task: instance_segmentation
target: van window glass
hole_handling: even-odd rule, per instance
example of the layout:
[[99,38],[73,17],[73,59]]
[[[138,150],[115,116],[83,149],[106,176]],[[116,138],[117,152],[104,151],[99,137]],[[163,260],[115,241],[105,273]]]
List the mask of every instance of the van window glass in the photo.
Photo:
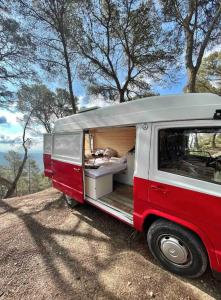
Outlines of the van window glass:
[[159,131],[159,161],[158,168],[163,171],[189,177],[214,183],[221,184],[221,128],[173,128],[169,129],[164,129]]
[[82,152],[81,145],[81,134],[79,133],[71,133],[69,134],[55,134],[54,137],[54,145],[53,154],[55,155],[62,156],[66,157],[79,159],[81,156],[81,150]]
[[52,135],[46,134],[44,136],[44,153],[47,154],[51,154],[52,139]]

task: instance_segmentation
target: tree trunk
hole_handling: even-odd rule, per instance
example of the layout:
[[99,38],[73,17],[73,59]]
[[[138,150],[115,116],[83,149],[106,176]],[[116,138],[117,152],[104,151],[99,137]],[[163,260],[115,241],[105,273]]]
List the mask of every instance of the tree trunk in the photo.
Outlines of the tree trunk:
[[189,17],[187,18],[186,16],[185,21],[186,22],[185,29],[185,38],[186,42],[185,59],[185,64],[187,72],[187,77],[188,79],[186,87],[186,93],[194,93],[196,92],[195,88],[196,82],[196,76],[197,72],[193,64],[193,50],[194,38],[193,31],[189,30],[189,21],[190,23]]
[[196,77],[197,73],[195,69],[193,68],[188,68],[187,70],[188,80],[186,88],[186,92],[189,93],[196,93]]
[[125,102],[124,94],[124,90],[120,89],[122,90],[119,90],[120,102],[121,103]]
[[65,61],[67,74],[68,79],[68,83],[70,96],[71,103],[73,111],[74,115],[75,114],[77,110],[76,106],[75,99],[73,91],[72,82],[72,76],[71,72],[69,59],[67,49],[65,38],[62,35],[62,42],[64,54]]
[[198,135],[196,132],[195,137],[195,147],[198,151],[199,147],[199,144]]
[[29,150],[25,149],[25,152],[22,163],[19,168],[18,171],[18,172],[15,178],[7,192],[4,198],[7,198],[12,197],[16,189],[18,181],[23,171],[28,155],[28,151]]
[[212,142],[212,147],[215,148],[216,148],[216,139],[217,133],[215,133],[214,135],[213,133]]
[[4,197],[4,198],[8,198],[12,196],[13,196],[14,193],[17,187],[17,184],[21,176],[26,162],[28,157],[28,149],[26,145],[27,139],[26,141],[25,135],[26,137],[26,130],[32,114],[34,110],[34,108],[30,113],[25,123],[22,140],[23,141],[22,145],[24,149],[24,153],[23,160],[19,168],[14,180],[11,184],[11,185],[8,189],[6,194]]

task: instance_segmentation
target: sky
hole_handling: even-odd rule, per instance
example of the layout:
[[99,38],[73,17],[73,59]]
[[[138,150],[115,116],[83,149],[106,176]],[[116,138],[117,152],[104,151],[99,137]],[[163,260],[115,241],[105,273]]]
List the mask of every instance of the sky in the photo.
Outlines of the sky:
[[[21,121],[23,115],[19,112],[12,108],[10,110],[2,109],[0,107],[0,152],[6,152],[10,150],[14,150],[17,151],[22,152],[21,141],[22,131],[23,129]],[[42,152],[42,135],[44,131],[43,128],[30,128],[27,132],[27,137],[31,138],[32,144],[30,151],[35,153]],[[176,84],[172,86],[163,88],[158,86],[154,89],[162,95],[167,94],[177,94],[182,93],[182,90],[185,84],[185,77]],[[86,96],[79,94],[83,92],[81,88],[78,90],[78,94],[80,101],[80,107],[87,106],[85,107],[94,106],[103,106],[108,104],[104,103],[100,97],[95,98],[95,97],[89,100],[84,97]]]
[[[13,107],[9,107],[10,111],[5,109],[0,108],[0,152],[6,152],[12,150],[22,152],[21,140],[23,128],[21,122],[22,117],[22,113],[18,112]],[[179,76],[179,80],[175,83],[165,86],[161,86],[157,83],[152,83],[155,91],[161,95],[172,94],[178,94],[183,93],[183,89],[186,83],[186,76],[184,72],[180,72]],[[74,88],[75,94],[78,96],[80,104],[79,105],[80,107],[101,106],[107,105],[107,103],[104,103],[101,98],[97,97],[92,97],[91,99],[87,99],[85,95],[85,89],[79,81],[75,81]],[[30,152],[35,153],[41,153],[43,148],[42,141],[42,135],[44,132],[44,130],[38,126],[38,128],[30,128],[27,132],[27,137],[31,138],[32,142]],[[51,81],[46,83],[53,91],[57,86],[65,88],[65,82]],[[219,45],[209,51],[207,51],[205,56],[209,55],[211,52],[219,50],[220,52],[221,46]]]
[[[0,108],[0,152],[6,152],[10,150],[14,150],[20,152],[22,152],[21,140],[23,131],[22,121],[23,114],[17,111],[13,110],[13,108],[9,110]],[[27,132],[27,138],[31,138],[33,140],[33,144],[31,147],[32,152],[42,152],[42,136],[43,130],[40,128],[30,128]]]

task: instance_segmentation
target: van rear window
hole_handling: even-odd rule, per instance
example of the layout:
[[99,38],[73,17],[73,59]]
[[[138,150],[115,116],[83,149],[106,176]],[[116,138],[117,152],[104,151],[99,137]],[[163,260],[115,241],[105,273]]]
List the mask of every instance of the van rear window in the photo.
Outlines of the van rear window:
[[221,128],[172,128],[168,129],[159,130],[159,155],[158,166],[159,170],[175,174],[218,184],[221,184]]

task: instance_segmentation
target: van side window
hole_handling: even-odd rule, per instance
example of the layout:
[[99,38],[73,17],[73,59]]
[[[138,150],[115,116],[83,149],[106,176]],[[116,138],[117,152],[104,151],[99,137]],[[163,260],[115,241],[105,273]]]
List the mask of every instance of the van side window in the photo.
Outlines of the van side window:
[[81,148],[81,133],[61,133],[54,134],[54,139],[53,154],[57,156],[60,156],[74,159],[78,161],[79,160],[80,161],[82,149]]
[[221,128],[173,128],[169,129],[164,129],[159,131],[159,149],[158,166],[159,170],[175,174],[218,184],[221,184]]

